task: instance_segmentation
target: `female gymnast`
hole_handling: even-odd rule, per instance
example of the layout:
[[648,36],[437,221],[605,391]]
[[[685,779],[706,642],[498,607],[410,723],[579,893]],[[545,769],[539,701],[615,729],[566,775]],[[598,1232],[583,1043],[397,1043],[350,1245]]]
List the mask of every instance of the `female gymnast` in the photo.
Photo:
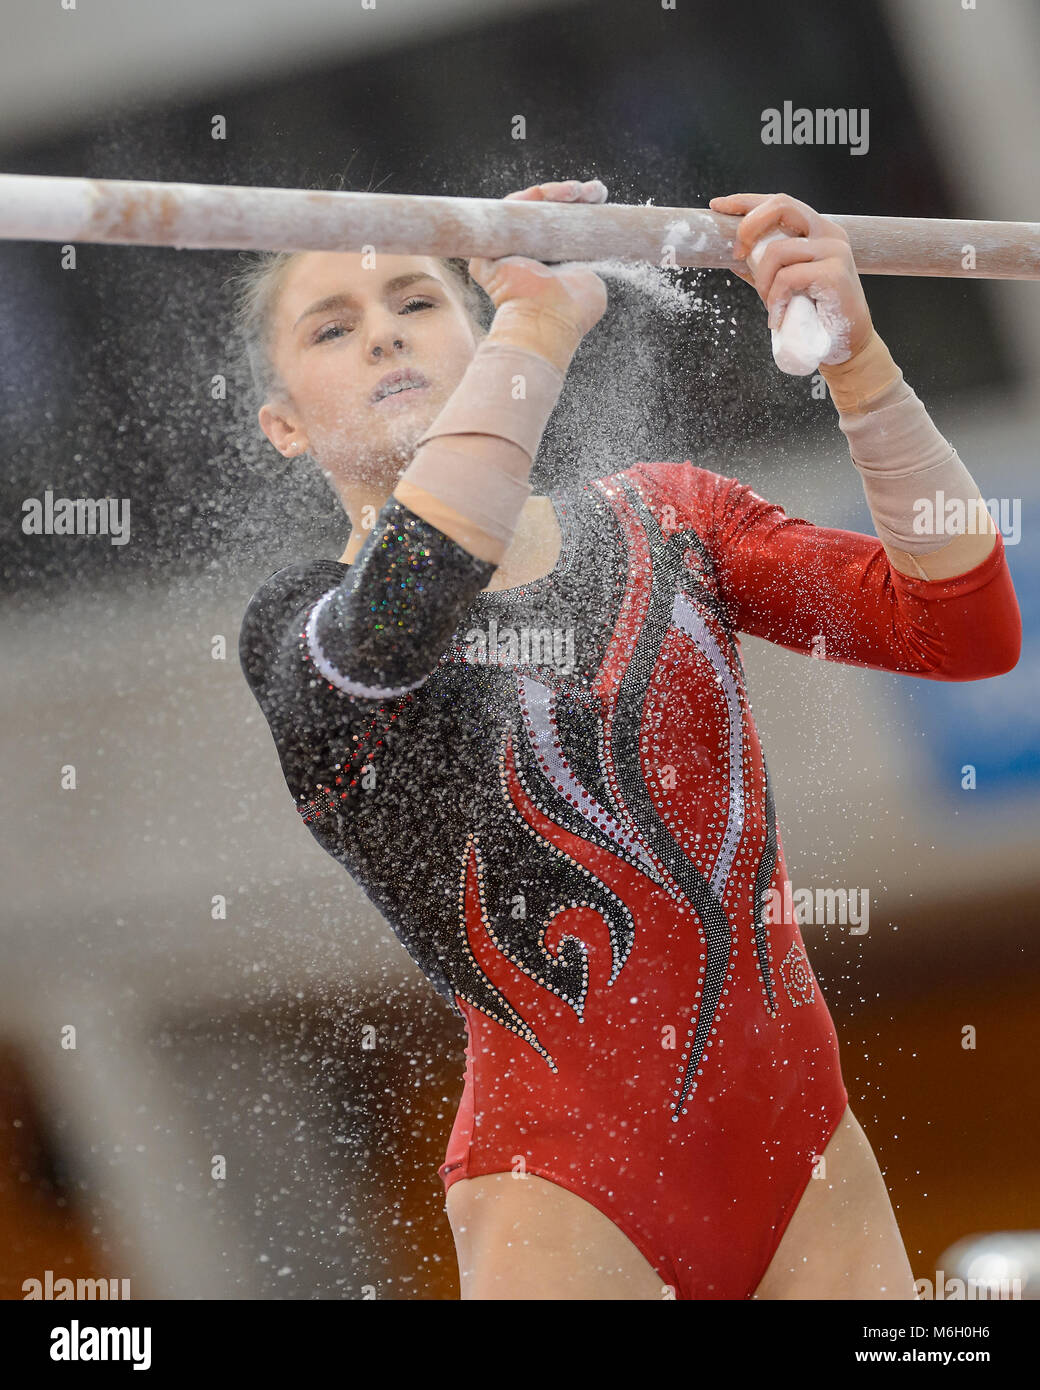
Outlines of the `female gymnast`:
[[[316,839],[359,883],[467,1029],[465,1089],[440,1171],[466,1299],[912,1299],[914,1281],[879,1166],[847,1100],[834,1028],[796,923],[765,921],[764,898],[788,879],[769,778],[748,698],[737,633],[751,633],[803,654],[935,680],[979,680],[1009,671],[1019,658],[1021,622],[999,532],[917,533],[915,498],[981,498],[963,463],[936,428],[873,328],[845,231],[791,196],[740,194],[711,200],[713,210],[738,216],[738,260],[768,231],[785,230],[746,278],[778,321],[797,292],[816,298],[838,344],[821,367],[870,505],[878,538],[795,519],[738,481],[685,461],[637,462],[533,496],[529,470],[574,353],[607,307],[605,284],[590,268],[511,257],[467,263],[495,310],[486,330],[464,264],[419,256],[311,252],[274,255],[250,269],[237,307],[265,402],[258,423],[285,458],[311,456],[335,488],[352,523],[344,556],[282,568],[251,597],[239,637],[242,668],[269,725],[295,805]],[[607,198],[599,181],[540,184],[508,196],[573,203]]]

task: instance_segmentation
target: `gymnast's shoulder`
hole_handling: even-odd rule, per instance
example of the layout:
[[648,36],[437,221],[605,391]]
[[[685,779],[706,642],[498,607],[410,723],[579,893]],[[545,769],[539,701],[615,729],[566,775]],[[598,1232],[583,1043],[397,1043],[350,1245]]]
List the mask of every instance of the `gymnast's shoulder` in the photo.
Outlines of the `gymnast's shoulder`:
[[683,460],[640,461],[616,475],[629,480],[636,486],[654,512],[666,506],[680,507],[694,519],[705,519],[713,514],[718,504],[739,481],[730,475],[687,459]]
[[254,591],[249,600],[242,618],[239,635],[239,658],[245,677],[252,687],[262,683],[272,658],[289,631],[302,621],[304,614],[326,592],[337,585],[350,572],[350,566],[332,558],[294,562],[277,570]]

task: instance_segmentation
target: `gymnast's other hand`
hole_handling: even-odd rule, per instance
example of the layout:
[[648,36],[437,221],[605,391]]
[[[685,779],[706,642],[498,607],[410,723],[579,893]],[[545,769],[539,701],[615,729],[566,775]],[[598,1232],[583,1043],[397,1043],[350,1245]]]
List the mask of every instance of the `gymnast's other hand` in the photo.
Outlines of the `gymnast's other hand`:
[[815,301],[822,325],[831,333],[834,349],[822,361],[834,364],[849,360],[871,339],[874,329],[846,231],[801,201],[782,193],[770,195],[743,193],[712,198],[708,204],[714,212],[741,216],[734,245],[734,258],[743,261],[761,236],[776,228],[793,234],[768,243],[755,270],[733,272],[756,289],[769,311],[768,322],[770,329],[779,329],[787,304],[794,295],[802,292]]
[[[533,314],[569,327],[580,339],[601,319],[607,305],[606,284],[597,274],[578,263],[553,266],[522,256],[507,256],[495,259],[474,258],[469,261],[469,274],[485,290],[498,312],[509,305],[509,313]],[[599,180],[541,183],[505,196],[510,200],[599,203],[606,201],[607,189]]]

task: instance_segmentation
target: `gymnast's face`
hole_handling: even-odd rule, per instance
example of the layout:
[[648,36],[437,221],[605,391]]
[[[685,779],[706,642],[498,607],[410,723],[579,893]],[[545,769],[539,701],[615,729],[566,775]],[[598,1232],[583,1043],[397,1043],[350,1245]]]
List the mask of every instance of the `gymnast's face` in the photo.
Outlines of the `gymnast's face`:
[[[392,485],[410,461],[421,436],[455,390],[475,352],[481,332],[469,316],[446,268],[432,257],[377,255],[375,268],[364,268],[361,253],[307,252],[290,263],[274,308],[271,353],[273,365],[289,394],[289,401],[269,401],[260,412],[260,426],[282,454],[292,459],[308,452],[325,471],[346,480]],[[384,376],[406,371],[405,389],[385,395]]]

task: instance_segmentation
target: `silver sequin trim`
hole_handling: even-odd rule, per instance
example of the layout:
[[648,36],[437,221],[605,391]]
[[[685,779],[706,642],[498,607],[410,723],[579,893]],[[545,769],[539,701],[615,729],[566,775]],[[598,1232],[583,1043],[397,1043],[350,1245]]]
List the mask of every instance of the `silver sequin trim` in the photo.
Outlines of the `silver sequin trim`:
[[312,610],[306,626],[306,635],[308,647],[315,668],[333,685],[349,694],[366,698],[381,699],[398,697],[424,684],[428,676],[404,686],[391,688],[372,686],[353,680],[339,671],[327,658],[317,638],[316,631],[317,620],[324,606],[339,589],[334,587],[321,596]]
[[673,604],[672,622],[691,638],[711,663],[726,697],[729,723],[729,800],[725,830],[710,881],[711,888],[719,896],[723,892],[743,830],[744,820],[742,717],[739,697],[733,675],[717,642],[701,615],[683,594],[677,594]]
[[548,766],[550,779],[556,790],[571,798],[571,803],[589,824],[604,833],[628,853],[637,856],[653,876],[657,877],[656,865],[636,835],[625,829],[581,784],[568,766],[554,742],[555,736],[553,716],[554,695],[547,686],[530,678],[517,675],[523,696],[521,704],[525,726],[532,749],[537,758]]

